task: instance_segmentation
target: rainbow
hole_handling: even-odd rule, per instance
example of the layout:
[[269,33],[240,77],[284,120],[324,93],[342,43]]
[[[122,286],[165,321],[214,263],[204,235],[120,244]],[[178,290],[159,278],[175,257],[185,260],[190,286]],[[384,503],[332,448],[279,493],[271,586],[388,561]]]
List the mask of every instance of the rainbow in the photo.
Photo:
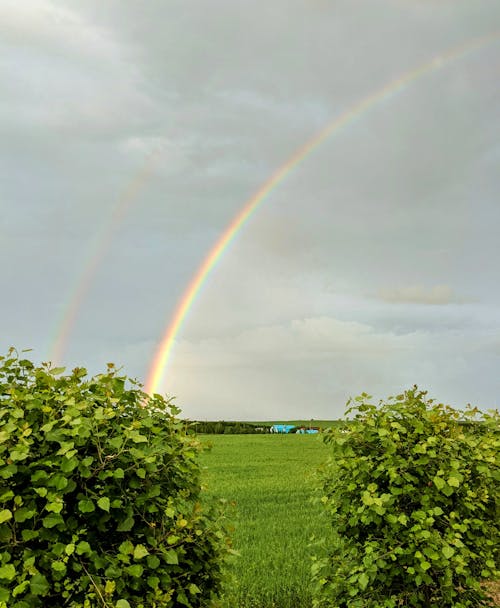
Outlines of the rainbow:
[[438,70],[473,51],[499,39],[500,32],[496,31],[453,48],[433,58],[385,85],[357,103],[334,119],[293,154],[259,189],[243,206],[224,231],[199,267],[180,300],[158,347],[149,369],[145,386],[146,392],[150,394],[157,392],[172,352],[176,337],[180,330],[186,317],[202,286],[235,237],[271,192],[275,188],[314,150],[322,143],[342,128],[352,123],[377,104],[395,95],[423,76]]
[[93,237],[81,270],[73,284],[62,308],[62,312],[56,324],[56,328],[51,334],[55,336],[49,343],[47,350],[48,360],[56,364],[62,360],[67,348],[70,335],[74,327],[83,301],[89,290],[95,274],[110,246],[113,234],[131,206],[135,201],[144,186],[148,181],[163,151],[162,147],[158,146],[147,157],[117,199],[111,210],[107,220],[102,224],[100,229]]

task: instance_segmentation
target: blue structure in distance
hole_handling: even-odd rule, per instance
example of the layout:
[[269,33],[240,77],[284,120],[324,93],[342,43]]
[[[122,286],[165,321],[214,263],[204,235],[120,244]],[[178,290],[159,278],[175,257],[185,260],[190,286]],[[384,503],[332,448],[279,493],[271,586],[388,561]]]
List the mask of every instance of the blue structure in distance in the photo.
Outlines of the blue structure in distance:
[[319,428],[315,427],[311,428],[302,427],[298,428],[291,424],[275,424],[270,427],[270,433],[286,434],[290,433],[293,429],[298,434],[315,434],[319,432]]
[[293,428],[294,430],[295,426],[290,424],[275,424],[270,427],[270,433],[279,433],[284,434],[289,433]]

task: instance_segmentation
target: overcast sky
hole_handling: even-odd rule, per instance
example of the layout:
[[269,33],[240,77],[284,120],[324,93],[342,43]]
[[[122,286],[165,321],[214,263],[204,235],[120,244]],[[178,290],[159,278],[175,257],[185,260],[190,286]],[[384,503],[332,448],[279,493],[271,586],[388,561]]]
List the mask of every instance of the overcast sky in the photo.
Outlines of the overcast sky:
[[[243,205],[290,156],[337,116],[392,81],[434,58],[437,66],[366,111],[320,145],[273,190],[237,236],[207,280],[183,324],[161,390],[175,397],[185,416],[206,419],[338,418],[347,399],[365,390],[379,399],[417,384],[439,400],[462,408],[468,401],[483,408],[499,406],[500,322],[499,238],[500,218],[500,3],[496,0],[219,0],[103,1],[0,0],[0,250],[2,266],[1,347],[33,348],[34,361],[49,359],[66,319],[67,335],[61,361],[70,368],[78,364],[97,374],[109,360],[123,366],[126,374],[143,380],[180,298],[203,259]],[[473,40],[484,41],[444,62],[447,51],[464,48]],[[71,320],[67,309],[77,293],[79,303]]]

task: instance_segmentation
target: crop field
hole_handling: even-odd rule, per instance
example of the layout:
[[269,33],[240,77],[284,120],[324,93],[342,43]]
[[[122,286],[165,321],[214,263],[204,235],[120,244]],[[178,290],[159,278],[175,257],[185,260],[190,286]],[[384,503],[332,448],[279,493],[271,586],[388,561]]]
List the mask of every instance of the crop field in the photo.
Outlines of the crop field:
[[222,608],[303,608],[311,606],[311,579],[310,574],[312,550],[309,545],[312,536],[326,536],[329,527],[322,515],[320,506],[310,501],[315,486],[314,477],[317,469],[327,458],[328,450],[319,436],[295,435],[212,435],[203,437],[203,441],[212,445],[212,450],[204,454],[202,462],[209,493],[236,502],[233,517],[235,526],[234,547],[241,555],[235,558],[231,566],[232,581],[228,585]]

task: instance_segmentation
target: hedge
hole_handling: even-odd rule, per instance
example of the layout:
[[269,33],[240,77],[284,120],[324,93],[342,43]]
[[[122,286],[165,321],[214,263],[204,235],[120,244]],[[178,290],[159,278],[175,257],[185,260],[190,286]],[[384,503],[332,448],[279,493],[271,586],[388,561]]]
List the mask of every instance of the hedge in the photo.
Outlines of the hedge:
[[484,413],[470,407],[465,411],[459,411],[428,398],[426,392],[413,388],[376,406],[370,403],[370,397],[364,394],[348,404],[347,418],[352,418],[344,429],[333,429],[324,436],[332,451],[331,458],[322,475],[322,500],[332,526],[333,539],[325,543],[324,552],[313,565],[317,588],[316,606],[360,608],[393,608],[399,606],[430,608],[461,608],[487,605],[480,580],[498,577],[499,519],[499,412]]
[[160,395],[146,396],[139,384],[124,377],[110,363],[106,372],[90,378],[82,367],[67,374],[46,364],[37,367],[11,349],[6,357],[0,357],[0,606],[12,608],[62,607],[151,608],[207,606],[221,591],[224,560],[230,549],[222,514],[217,504],[201,503],[200,469],[196,459],[202,447],[194,435],[187,435],[174,405]]

